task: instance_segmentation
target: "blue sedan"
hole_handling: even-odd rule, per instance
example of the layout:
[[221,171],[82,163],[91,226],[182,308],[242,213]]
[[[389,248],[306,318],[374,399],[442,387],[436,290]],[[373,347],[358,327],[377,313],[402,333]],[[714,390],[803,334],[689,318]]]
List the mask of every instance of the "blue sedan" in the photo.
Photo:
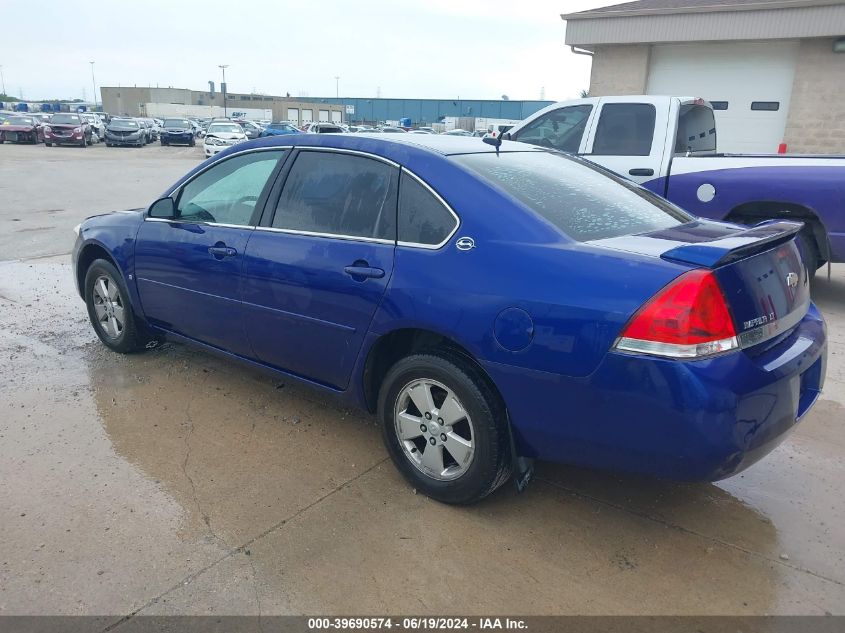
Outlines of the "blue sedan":
[[241,143],[200,164],[146,209],[91,217],[81,225],[73,253],[76,281],[96,334],[107,347],[122,353],[139,351],[166,336],[308,383],[378,415],[389,456],[412,485],[437,500],[461,504],[479,501],[515,474],[519,485],[529,480],[535,458],[686,480],[717,480],[741,471],[770,452],[805,415],[817,399],[825,376],[826,326],[810,298],[807,272],[797,237],[802,224],[780,221],[749,227],[698,219],[643,189],[579,158],[507,141],[423,135],[292,135]]
[[272,123],[260,132],[259,137],[278,136],[303,133],[293,125],[289,123]]

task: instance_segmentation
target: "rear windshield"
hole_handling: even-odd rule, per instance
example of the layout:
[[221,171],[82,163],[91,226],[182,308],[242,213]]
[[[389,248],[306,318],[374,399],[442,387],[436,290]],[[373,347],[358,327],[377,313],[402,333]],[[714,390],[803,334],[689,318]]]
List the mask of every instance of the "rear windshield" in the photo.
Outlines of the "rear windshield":
[[662,199],[630,182],[564,154],[538,151],[472,154],[453,156],[453,160],[475,172],[510,195],[554,225],[569,237],[577,241],[597,240],[667,228],[691,221],[692,217]]
[[81,122],[79,115],[63,114],[54,114],[51,119],[52,124],[76,124]]

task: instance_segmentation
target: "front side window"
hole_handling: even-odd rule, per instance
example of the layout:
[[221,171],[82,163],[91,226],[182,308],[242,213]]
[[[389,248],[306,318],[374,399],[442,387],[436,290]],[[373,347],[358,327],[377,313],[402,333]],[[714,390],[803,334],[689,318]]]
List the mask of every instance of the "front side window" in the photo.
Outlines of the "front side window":
[[598,169],[578,159],[554,152],[535,151],[531,152],[503,152],[498,156],[493,153],[471,154],[456,156],[452,159],[474,171],[485,180],[502,190],[549,222],[570,238],[577,241],[590,241],[668,228],[691,221],[693,218],[664,200],[631,182]]
[[592,107],[589,103],[557,109],[539,117],[517,132],[511,134],[512,140],[538,145],[570,153],[577,153],[580,145]]
[[273,170],[284,154],[284,150],[249,152],[222,161],[201,174],[183,187],[177,203],[176,219],[189,222],[220,223],[247,227],[251,224],[255,206]]
[[287,177],[271,226],[281,229],[339,236],[396,240],[396,169],[380,161],[360,156],[338,153],[304,151],[299,154]]
[[403,172],[400,182],[398,220],[398,240],[403,243],[435,246],[445,241],[454,230],[457,225],[457,221],[450,211],[425,187],[413,177]]
[[655,127],[656,109],[653,104],[631,103],[611,103],[603,106],[601,112],[594,140],[592,154],[599,155],[650,156]]

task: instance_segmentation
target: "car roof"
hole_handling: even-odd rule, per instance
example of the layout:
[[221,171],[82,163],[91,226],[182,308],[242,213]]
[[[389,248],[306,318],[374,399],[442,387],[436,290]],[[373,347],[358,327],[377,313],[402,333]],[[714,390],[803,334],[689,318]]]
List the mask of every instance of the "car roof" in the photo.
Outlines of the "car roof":
[[[241,150],[251,147],[286,146],[313,146],[364,151],[389,156],[411,148],[447,156],[461,154],[484,153],[495,153],[496,149],[493,145],[483,142],[482,138],[457,136],[404,134],[386,135],[379,133],[371,134],[364,131],[352,134],[319,135],[315,134],[303,134],[269,137],[252,141],[248,146],[240,146]],[[502,141],[500,152],[521,152],[544,151],[544,149],[513,141]]]

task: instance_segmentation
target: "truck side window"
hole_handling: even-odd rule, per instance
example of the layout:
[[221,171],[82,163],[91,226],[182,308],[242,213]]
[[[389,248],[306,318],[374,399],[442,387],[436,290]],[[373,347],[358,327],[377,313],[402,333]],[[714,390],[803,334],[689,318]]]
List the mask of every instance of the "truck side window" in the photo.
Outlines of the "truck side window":
[[581,142],[592,107],[589,103],[557,109],[539,117],[511,136],[511,140],[543,146],[570,153],[577,153]]
[[675,144],[675,154],[682,154],[688,152],[716,152],[716,130],[713,110],[703,105],[683,104],[679,112],[678,127]]
[[593,145],[592,155],[648,156],[651,152],[655,126],[656,110],[652,104],[630,103],[610,103],[603,106],[601,112]]

